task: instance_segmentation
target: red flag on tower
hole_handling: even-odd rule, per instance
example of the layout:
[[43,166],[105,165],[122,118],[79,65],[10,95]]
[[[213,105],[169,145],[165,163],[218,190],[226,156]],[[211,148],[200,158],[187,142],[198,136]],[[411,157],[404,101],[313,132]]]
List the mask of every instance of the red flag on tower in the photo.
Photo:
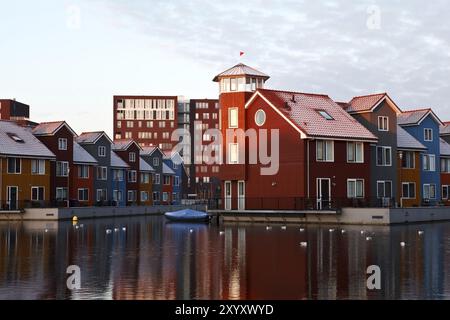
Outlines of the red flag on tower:
[[245,53],[246,52],[240,51],[240,56],[242,57]]

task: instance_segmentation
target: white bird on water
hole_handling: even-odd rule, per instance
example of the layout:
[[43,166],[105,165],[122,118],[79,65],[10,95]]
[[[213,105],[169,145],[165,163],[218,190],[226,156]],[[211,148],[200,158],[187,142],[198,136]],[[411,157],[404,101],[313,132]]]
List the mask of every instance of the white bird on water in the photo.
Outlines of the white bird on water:
[[366,241],[371,241],[372,239],[372,237],[366,237]]
[[45,229],[45,233],[48,233],[48,229]]
[[304,232],[306,230],[304,228],[300,228],[300,232]]
[[77,224],[75,227],[78,231],[79,227]]
[[122,231],[126,231],[126,227],[122,227]]
[[111,234],[112,232],[112,230],[110,229],[106,229],[106,234]]
[[346,233],[346,230],[342,229],[344,230],[341,230],[341,233],[344,234]]
[[424,231],[418,231],[418,235],[423,235],[424,233]]
[[362,235],[366,232],[362,230],[361,232],[361,236]]
[[272,230],[272,227],[268,226],[266,226],[266,230]]
[[118,232],[119,230],[119,228],[114,228],[114,232]]
[[334,229],[329,229],[329,232],[334,232],[336,230]]
[[407,246],[406,245],[406,243],[404,242],[400,242],[400,246],[403,247]]
[[288,228],[285,226],[281,226],[281,230],[286,230]]
[[303,247],[307,247],[308,243],[307,245],[307,242],[302,242],[299,244]]
[[192,229],[190,229],[189,232],[192,233],[195,231]]
[[225,232],[224,231],[220,231],[219,234],[220,236],[221,234],[221,236],[225,234]]

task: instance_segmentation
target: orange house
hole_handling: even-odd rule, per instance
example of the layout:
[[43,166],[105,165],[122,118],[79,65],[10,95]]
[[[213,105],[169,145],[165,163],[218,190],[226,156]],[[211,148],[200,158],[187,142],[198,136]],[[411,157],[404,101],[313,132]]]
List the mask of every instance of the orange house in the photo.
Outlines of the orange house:
[[397,136],[398,158],[397,164],[398,176],[397,201],[401,207],[415,207],[420,206],[422,201],[420,171],[421,173],[421,152],[426,151],[426,147],[421,144],[421,143],[399,126],[397,128]]
[[26,129],[19,126],[16,123],[7,121],[0,121],[0,210],[20,210],[24,208],[35,207],[45,207],[49,205],[50,195],[50,161],[55,160],[55,155]]

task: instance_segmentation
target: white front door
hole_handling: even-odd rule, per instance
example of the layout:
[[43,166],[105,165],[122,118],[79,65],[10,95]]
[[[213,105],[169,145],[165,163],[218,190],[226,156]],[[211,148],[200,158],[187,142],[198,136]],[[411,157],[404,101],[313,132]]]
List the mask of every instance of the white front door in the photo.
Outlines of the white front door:
[[331,180],[328,178],[317,178],[317,208],[318,210],[329,209],[331,206]]
[[245,181],[239,181],[238,184],[238,210],[245,210]]
[[232,206],[232,186],[231,181],[226,181],[224,185],[225,186],[224,190],[225,194],[224,201],[225,199],[225,210],[231,210]]

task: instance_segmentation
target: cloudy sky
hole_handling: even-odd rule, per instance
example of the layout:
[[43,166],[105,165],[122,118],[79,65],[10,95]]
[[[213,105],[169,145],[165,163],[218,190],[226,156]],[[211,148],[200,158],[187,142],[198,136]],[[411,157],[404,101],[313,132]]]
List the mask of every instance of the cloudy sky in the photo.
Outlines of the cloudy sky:
[[[178,95],[200,98],[215,98],[218,91],[215,83],[211,81],[214,75],[239,62],[244,62],[272,76],[267,87],[307,92],[324,93],[339,101],[348,101],[353,96],[387,91],[402,109],[432,107],[443,120],[450,120],[450,3],[446,0],[423,1],[413,0],[324,1],[294,0],[290,1],[254,0],[201,1],[191,0],[174,1],[166,0],[72,0],[12,1],[0,0],[0,47],[0,98],[15,98],[32,106],[32,117],[34,121],[67,120],[76,131],[101,130],[112,131],[112,98],[113,94]],[[238,57],[241,50],[246,53],[243,58]]]

